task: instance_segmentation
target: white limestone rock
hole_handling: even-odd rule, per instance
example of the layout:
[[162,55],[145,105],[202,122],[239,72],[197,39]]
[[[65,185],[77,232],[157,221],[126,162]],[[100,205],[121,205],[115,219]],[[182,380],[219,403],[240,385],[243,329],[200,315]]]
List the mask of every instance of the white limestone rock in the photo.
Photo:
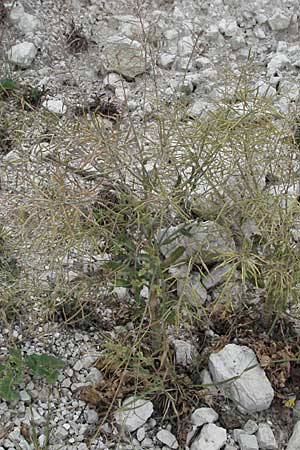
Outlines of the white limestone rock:
[[213,111],[217,109],[215,103],[200,99],[199,100],[195,100],[188,109],[188,114],[191,116],[200,117],[204,118],[208,113]]
[[237,35],[238,29],[237,23],[235,19],[236,18],[231,17],[227,18],[223,18],[219,23],[219,29],[220,33],[221,33],[228,37],[233,37],[236,33]]
[[264,371],[260,366],[253,350],[245,346],[241,346],[234,344],[227,344],[222,351],[210,355],[209,362],[209,370],[215,383],[222,383],[228,380],[232,380],[224,384],[220,385],[220,389],[234,401],[242,412],[257,412],[265,410],[269,408],[272,402],[274,395],[273,389]]
[[288,444],[286,450],[300,450],[300,421],[299,421],[295,424],[292,435],[288,442]]
[[218,413],[211,408],[207,407],[203,407],[196,409],[191,415],[191,421],[194,426],[199,427],[200,427],[205,424],[212,423],[216,422],[218,419]]
[[243,430],[248,434],[255,434],[257,432],[258,428],[258,426],[256,422],[250,419],[244,424]]
[[290,60],[285,54],[279,53],[272,57],[270,61],[267,66],[267,72],[269,76],[272,76],[277,72],[285,68],[290,64]]
[[281,10],[277,9],[273,15],[268,20],[268,22],[273,32],[274,31],[281,31],[286,30],[289,26],[291,21],[291,17],[285,15]]
[[204,287],[208,290],[212,289],[220,284],[226,279],[226,275],[232,268],[231,264],[227,264],[222,266],[218,266],[212,269],[208,274],[203,276],[202,279],[202,283]]
[[256,435],[259,447],[261,449],[275,450],[278,448],[277,443],[272,430],[270,426],[266,423],[260,423],[258,426],[258,430]]
[[161,442],[166,445],[170,448],[175,449],[177,449],[179,446],[178,442],[175,436],[169,431],[165,429],[161,429],[156,435],[156,438]]
[[194,47],[195,42],[192,36],[186,36],[182,38],[181,38],[178,43],[178,51],[180,55],[180,56],[185,57],[189,56],[192,54]]
[[62,115],[66,113],[67,109],[66,105],[64,103],[61,99],[53,98],[48,98],[50,99],[46,99],[42,104],[42,106],[50,112],[57,115]]
[[188,231],[190,235],[184,238],[185,246],[187,255],[195,257],[195,262],[204,263],[209,265],[221,260],[222,260],[222,254],[235,250],[235,245],[232,236],[226,229],[215,222],[211,221],[206,221],[193,225]]
[[197,351],[195,347],[190,343],[183,340],[175,339],[174,339],[173,343],[175,350],[175,356],[176,364],[181,365],[185,367],[189,366],[192,362],[196,354],[197,356]]
[[7,54],[9,62],[24,69],[29,68],[37,54],[37,49],[33,43],[29,42],[22,42],[11,47]]
[[158,59],[158,66],[162,68],[167,70],[171,69],[174,63],[176,58],[176,54],[174,53],[168,52],[165,52],[161,53]]
[[184,297],[191,305],[198,306],[205,303],[207,299],[207,292],[205,288],[201,282],[201,277],[199,273],[192,273],[186,278],[179,278],[177,282],[177,294],[179,298]]
[[245,434],[241,434],[239,437],[238,441],[241,450],[259,450],[258,444],[256,436],[252,435]]
[[25,12],[24,9],[23,5],[19,3],[14,7],[11,10],[9,15],[9,19],[12,24],[20,31],[25,34],[34,33],[36,30],[40,25],[40,21],[34,16]]
[[260,97],[271,98],[277,95],[277,93],[276,89],[269,84],[264,82],[265,81],[259,81],[255,86],[257,93]]
[[203,426],[200,434],[191,445],[191,450],[219,450],[225,445],[227,438],[227,433],[225,429],[217,426],[214,424],[207,424]]
[[115,419],[117,424],[123,429],[123,428],[128,432],[132,432],[143,426],[146,422],[151,416],[153,412],[153,406],[152,402],[140,399],[136,399],[135,397],[129,397],[124,401],[121,409],[114,414]]

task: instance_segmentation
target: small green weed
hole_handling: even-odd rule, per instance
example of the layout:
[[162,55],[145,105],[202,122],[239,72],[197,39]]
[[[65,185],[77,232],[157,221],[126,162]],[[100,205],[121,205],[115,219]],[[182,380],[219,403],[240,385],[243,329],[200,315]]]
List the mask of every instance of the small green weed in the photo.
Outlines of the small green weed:
[[16,386],[22,382],[26,373],[33,376],[38,376],[44,379],[47,383],[52,384],[56,382],[59,373],[59,369],[63,368],[65,364],[63,361],[53,356],[45,354],[32,354],[24,357],[18,348],[15,347],[10,349],[8,359],[0,364],[0,395],[4,400],[11,401],[19,399],[19,394],[16,388]]

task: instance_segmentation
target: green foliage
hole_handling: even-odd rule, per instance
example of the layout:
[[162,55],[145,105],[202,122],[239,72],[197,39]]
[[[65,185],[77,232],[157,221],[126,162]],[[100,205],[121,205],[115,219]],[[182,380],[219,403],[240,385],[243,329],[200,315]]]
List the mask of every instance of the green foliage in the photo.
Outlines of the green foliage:
[[11,95],[17,91],[18,86],[17,82],[10,78],[5,78],[0,80],[0,98],[3,97],[7,97]]
[[63,361],[53,356],[45,354],[34,354],[24,357],[18,348],[15,347],[10,349],[8,358],[5,362],[0,364],[0,396],[7,401],[18,400],[19,396],[16,386],[22,382],[26,374],[27,373],[34,376],[38,376],[44,379],[47,383],[51,384],[55,383],[59,374],[59,369],[62,369],[66,365]]

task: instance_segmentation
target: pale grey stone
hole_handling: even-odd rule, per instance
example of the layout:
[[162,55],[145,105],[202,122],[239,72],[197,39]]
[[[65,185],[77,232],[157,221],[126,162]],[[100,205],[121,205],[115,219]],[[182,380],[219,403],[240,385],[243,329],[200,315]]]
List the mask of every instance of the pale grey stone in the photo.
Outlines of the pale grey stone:
[[153,406],[152,402],[140,399],[136,399],[135,397],[128,397],[123,403],[121,409],[114,414],[115,419],[118,425],[122,428],[129,432],[132,432],[143,426],[146,422],[151,416],[153,412]]
[[238,441],[241,450],[259,450],[257,439],[255,435],[241,434],[240,435]]
[[258,95],[262,97],[269,98],[271,98],[277,95],[277,92],[275,88],[268,84],[263,81],[259,81],[255,86]]
[[147,437],[141,442],[142,448],[152,448],[154,445],[153,440],[151,438]]
[[192,273],[185,279],[179,278],[177,282],[177,294],[179,298],[184,297],[191,305],[198,306],[205,303],[207,299],[207,292],[205,288],[201,282],[201,277],[199,273]]
[[232,435],[235,442],[238,442],[240,437],[240,435],[244,434],[248,434],[247,433],[245,430],[241,429],[234,429]]
[[292,435],[289,440],[288,443],[286,450],[300,450],[300,421],[299,421],[295,424]]
[[273,31],[281,31],[285,30],[289,27],[291,20],[291,16],[287,16],[279,9],[275,11],[275,13],[268,20],[268,22],[270,26]]
[[178,41],[178,51],[180,56],[182,57],[186,57],[191,55],[193,51],[195,42],[192,36],[185,36]]
[[101,59],[103,70],[107,72],[115,72],[123,76],[127,81],[133,81],[137,76],[146,72],[150,67],[150,62],[145,59],[144,51],[139,44],[129,40],[129,42],[121,38],[121,39],[108,43],[103,49],[101,53]]
[[32,450],[32,447],[20,433],[19,431],[12,431],[8,436],[9,440],[12,444],[16,444],[14,445],[21,450]]
[[149,23],[145,20],[141,20],[141,18],[131,15],[118,15],[113,17],[120,22],[120,30],[121,34],[133,40],[137,40],[139,41],[144,40],[145,34],[149,32]]
[[213,112],[216,108],[215,104],[209,101],[207,101],[199,99],[200,100],[195,100],[193,104],[188,108],[188,113],[192,116],[200,117],[204,117],[206,116],[208,112]]
[[209,369],[214,382],[218,383],[227,381],[229,382],[219,386],[222,391],[227,395],[236,403],[238,408],[243,412],[258,412],[269,408],[272,402],[274,395],[273,389],[264,371],[260,366],[253,350],[245,346],[239,346],[235,344],[227,344],[221,352],[211,354],[209,360]]
[[163,52],[165,53],[161,53],[158,59],[158,66],[164,69],[171,69],[174,63],[176,58],[176,54],[175,53],[167,52]]
[[84,417],[87,423],[90,424],[96,424],[98,421],[98,413],[93,409],[88,408],[84,410]]
[[[293,416],[295,420],[299,421],[300,419],[300,400],[297,400],[295,403],[293,410]],[[300,239],[300,230],[296,230],[298,231],[297,239],[297,243]]]
[[29,402],[31,401],[31,397],[26,390],[20,390],[19,394],[20,396],[20,400],[24,402]]
[[231,264],[227,264],[222,266],[218,266],[212,269],[209,273],[209,274],[203,276],[202,279],[202,283],[204,287],[208,290],[209,290],[217,286],[223,282],[226,278],[226,273],[228,273],[232,268]]
[[225,445],[227,438],[227,433],[225,429],[217,426],[214,424],[207,424],[203,426],[203,427],[199,435],[191,445],[191,450],[219,450]]
[[29,42],[22,42],[11,47],[7,54],[9,62],[18,66],[25,69],[29,67],[32,63],[37,53],[37,49],[33,43]]
[[26,413],[26,419],[31,420],[37,425],[43,426],[46,422],[46,419],[39,413],[35,407],[30,408],[32,409],[27,408]]
[[94,355],[86,355],[77,361],[73,367],[73,368],[75,371],[79,371],[83,369],[87,369],[91,367],[95,362],[97,360],[98,356]]
[[189,235],[191,235],[184,238],[185,246],[187,255],[195,258],[195,262],[202,263],[209,265],[221,260],[223,255],[234,250],[235,246],[232,236],[225,228],[213,221],[205,221],[197,224],[188,229]]
[[23,7],[20,3],[18,4],[12,8],[9,15],[9,19],[12,24],[20,31],[25,34],[32,33],[39,27],[40,23],[38,19],[32,15],[25,12]]
[[246,42],[244,37],[240,31],[232,37],[230,41],[230,43],[232,50],[236,51],[241,49],[245,47],[246,46]]
[[146,436],[146,431],[144,427],[142,427],[138,429],[137,432],[136,437],[137,435],[137,440],[140,442],[144,440]]
[[89,372],[87,376],[86,377],[86,381],[90,383],[95,384],[99,383],[103,378],[101,371],[94,367],[93,367],[89,369]]
[[175,436],[169,431],[165,429],[161,429],[156,435],[156,438],[161,442],[169,447],[169,448],[176,449],[180,446],[179,445]]
[[173,339],[173,343],[175,350],[175,359],[177,364],[186,367],[190,365],[197,354],[197,351],[195,347],[189,342],[177,339]]
[[255,434],[257,432],[258,428],[258,426],[256,422],[251,419],[249,419],[245,424],[243,428],[244,431],[248,434]]
[[225,36],[230,37],[234,36],[238,31],[238,27],[237,24],[236,19],[232,17],[227,17],[229,18],[223,18],[219,23],[219,29],[220,33],[224,34]]
[[61,115],[65,114],[67,110],[67,108],[63,101],[61,99],[49,98],[50,99],[46,99],[42,104],[42,106],[50,112],[54,114]]
[[300,97],[300,90],[297,84],[291,82],[287,80],[283,80],[280,84],[279,86],[280,94],[288,98],[293,101],[297,101]]
[[276,440],[272,430],[270,426],[266,423],[260,423],[258,426],[258,431],[256,435],[259,447],[261,449],[275,450],[278,448]]
[[213,409],[209,407],[203,407],[196,409],[191,415],[191,421],[194,426],[199,427],[200,427],[205,424],[209,423],[213,423],[217,421],[219,416],[217,412]]
[[290,62],[289,58],[284,54],[280,53],[281,54],[277,54],[271,58],[270,62],[268,63],[267,70],[269,76],[273,76],[275,72],[279,71],[287,67]]
[[70,379],[68,378],[66,378],[62,381],[61,386],[63,388],[68,388],[70,387],[72,383]]
[[204,388],[209,390],[213,395],[217,395],[218,391],[218,390],[213,381],[209,371],[207,369],[203,369],[200,374],[200,380],[203,385]]

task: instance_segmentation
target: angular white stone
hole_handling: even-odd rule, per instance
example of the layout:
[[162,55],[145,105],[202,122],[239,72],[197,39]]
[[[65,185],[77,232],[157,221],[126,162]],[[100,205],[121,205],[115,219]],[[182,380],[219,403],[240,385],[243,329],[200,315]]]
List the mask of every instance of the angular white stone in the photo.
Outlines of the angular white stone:
[[238,31],[238,28],[236,20],[232,17],[228,18],[223,18],[219,23],[219,29],[220,33],[224,34],[225,36],[230,37],[234,36]]
[[273,97],[277,95],[277,92],[275,88],[264,82],[258,82],[255,87],[259,96],[262,97],[268,98]]
[[26,34],[28,33],[32,33],[36,30],[40,23],[38,19],[32,15],[25,12],[23,6],[19,4],[10,10],[9,19],[12,24],[20,31]]
[[90,383],[95,384],[99,383],[103,378],[103,374],[95,367],[93,367],[89,369],[89,372],[87,376],[86,377],[86,381]]
[[273,57],[272,58],[268,64],[267,69],[268,75],[269,75],[273,76],[275,72],[279,71],[285,68],[290,62],[289,58],[284,54],[280,53],[281,54],[277,54]]
[[171,53],[163,52],[165,53],[161,53],[159,57],[158,62],[159,67],[163,68],[164,69],[171,69],[172,66],[176,58],[176,54],[175,53]]
[[222,351],[210,355],[209,362],[209,370],[215,383],[220,383],[227,382],[218,387],[235,402],[240,410],[244,412],[258,412],[269,408],[272,402],[274,395],[273,389],[263,369],[260,367],[255,354],[252,349],[245,346],[239,346],[235,344],[227,344]]
[[232,267],[230,264],[226,264],[226,265],[218,267],[213,268],[208,274],[202,277],[202,283],[204,287],[208,290],[213,288],[223,282],[226,277],[226,273],[228,273]]
[[11,47],[7,54],[9,62],[18,66],[22,68],[28,68],[32,63],[37,53],[37,50],[34,44],[30,42],[23,42],[18,44]]
[[140,442],[144,440],[146,435],[146,431],[144,427],[142,427],[138,429],[137,432],[136,437],[137,435],[137,440]]
[[136,399],[135,397],[129,397],[123,402],[122,409],[114,414],[117,424],[122,428],[129,432],[132,432],[143,426],[145,423],[151,416],[153,412],[153,406],[152,402],[140,399]]
[[45,100],[42,104],[42,106],[50,112],[54,114],[63,115],[66,111],[67,109],[62,100],[53,98],[54,99],[49,99]]
[[175,436],[169,431],[165,429],[161,430],[156,434],[157,439],[164,444],[173,449],[177,449],[179,446],[179,445]]
[[207,292],[201,282],[201,277],[199,273],[191,273],[187,279],[179,278],[177,282],[177,294],[179,298],[183,297],[188,300],[191,305],[198,306],[206,302],[207,296]]
[[212,423],[216,422],[218,419],[218,413],[211,408],[207,407],[203,407],[196,409],[191,415],[191,421],[194,426],[199,427],[200,427],[205,424]]
[[175,350],[175,356],[176,364],[181,365],[185,367],[190,365],[197,352],[196,348],[190,343],[182,340],[176,339],[174,339],[173,343]]
[[257,432],[258,428],[258,426],[256,422],[250,419],[244,424],[243,430],[248,434],[253,434]]
[[258,444],[256,436],[252,435],[245,434],[241,434],[238,440],[240,447],[241,450],[259,450]]
[[282,31],[288,28],[290,24],[291,20],[291,17],[287,17],[281,10],[277,10],[273,15],[272,17],[268,19],[268,22],[270,26],[273,31]]
[[295,424],[292,435],[288,442],[288,444],[286,450],[300,450],[300,421],[299,421]]
[[266,423],[260,423],[258,426],[258,431],[256,435],[260,450],[261,449],[275,450],[278,448],[277,443],[272,430],[270,426]]
[[200,434],[191,445],[191,450],[219,450],[225,445],[227,438],[227,433],[225,429],[217,426],[213,424],[208,424],[203,426]]

